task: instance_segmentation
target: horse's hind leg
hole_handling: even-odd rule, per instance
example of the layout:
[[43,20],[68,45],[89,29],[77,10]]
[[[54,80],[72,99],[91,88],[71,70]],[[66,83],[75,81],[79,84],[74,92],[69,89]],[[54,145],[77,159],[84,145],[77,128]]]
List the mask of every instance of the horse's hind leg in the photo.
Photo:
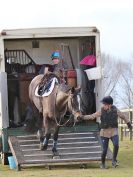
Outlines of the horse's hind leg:
[[43,141],[44,142],[40,142],[40,149],[43,150],[47,150],[49,140],[51,136],[50,127],[50,123],[48,119],[49,118],[45,118],[44,122],[45,128],[45,137]]
[[43,121],[43,117],[42,113],[40,113],[38,119],[38,127],[37,136],[40,140],[40,143],[43,143],[44,138],[44,134]]
[[59,126],[56,126],[53,136],[53,148],[52,149],[53,155],[59,155],[58,151],[57,150],[57,146],[58,136],[59,130]]
[[43,143],[44,137],[43,129],[41,128],[39,128],[37,132],[37,137],[39,138],[41,143]]

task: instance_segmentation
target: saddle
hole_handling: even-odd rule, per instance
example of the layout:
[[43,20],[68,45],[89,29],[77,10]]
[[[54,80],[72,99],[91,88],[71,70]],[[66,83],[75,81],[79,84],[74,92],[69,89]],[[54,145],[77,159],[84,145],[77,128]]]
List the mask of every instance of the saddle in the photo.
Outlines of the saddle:
[[59,84],[59,79],[56,75],[52,73],[47,73],[49,74],[45,74],[40,83],[36,88],[35,93],[36,96],[42,97],[50,95],[54,88],[55,84]]

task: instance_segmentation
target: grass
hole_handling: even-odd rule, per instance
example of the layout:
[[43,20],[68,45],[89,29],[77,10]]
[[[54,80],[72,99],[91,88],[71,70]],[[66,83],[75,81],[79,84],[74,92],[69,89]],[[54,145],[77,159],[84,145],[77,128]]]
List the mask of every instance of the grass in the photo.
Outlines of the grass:
[[93,164],[95,163],[88,164],[87,169],[80,169],[78,165],[76,166],[69,166],[57,167],[53,167],[52,170],[48,170],[47,168],[43,167],[38,167],[26,168],[22,169],[22,171],[11,170],[10,171],[9,166],[6,166],[0,165],[0,177],[19,177],[17,176],[26,177],[133,177],[133,141],[129,141],[129,139],[124,139],[124,141],[120,142],[120,148],[118,158],[119,162],[120,160],[120,165],[119,167],[115,169],[111,167],[111,163],[112,162],[108,162],[108,166],[110,167],[108,170],[103,170],[99,169],[99,163],[97,164]]

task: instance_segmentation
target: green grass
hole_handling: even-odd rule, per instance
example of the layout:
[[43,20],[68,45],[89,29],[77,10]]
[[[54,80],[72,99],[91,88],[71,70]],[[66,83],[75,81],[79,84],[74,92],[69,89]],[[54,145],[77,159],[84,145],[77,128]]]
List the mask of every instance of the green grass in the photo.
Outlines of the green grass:
[[17,176],[26,177],[133,177],[133,141],[129,141],[129,139],[124,140],[123,142],[120,142],[120,148],[118,158],[119,162],[120,160],[120,165],[119,167],[115,169],[111,167],[111,163],[112,162],[108,162],[108,166],[110,167],[108,170],[103,170],[99,169],[99,163],[97,164],[93,164],[95,163],[88,164],[87,169],[80,169],[79,165],[73,166],[53,167],[52,170],[48,170],[47,168],[43,167],[33,167],[23,168],[22,171],[11,170],[10,171],[9,166],[6,166],[0,165],[0,177],[19,177]]

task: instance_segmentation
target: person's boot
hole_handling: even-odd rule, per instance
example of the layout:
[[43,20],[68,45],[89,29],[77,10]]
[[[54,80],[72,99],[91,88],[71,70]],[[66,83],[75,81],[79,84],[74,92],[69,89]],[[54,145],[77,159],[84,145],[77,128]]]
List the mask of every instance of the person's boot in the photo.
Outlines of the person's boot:
[[108,168],[105,163],[103,163],[105,164],[101,163],[100,168],[103,169],[108,169]]
[[119,164],[117,160],[116,161],[112,161],[112,165],[115,169],[118,165],[119,167]]
[[117,157],[119,146],[114,146],[113,153],[112,166],[115,168],[119,165],[117,159],[116,161]]
[[101,160],[102,164],[101,162],[100,168],[103,169],[108,169],[108,168],[105,164],[105,155],[102,155]]

